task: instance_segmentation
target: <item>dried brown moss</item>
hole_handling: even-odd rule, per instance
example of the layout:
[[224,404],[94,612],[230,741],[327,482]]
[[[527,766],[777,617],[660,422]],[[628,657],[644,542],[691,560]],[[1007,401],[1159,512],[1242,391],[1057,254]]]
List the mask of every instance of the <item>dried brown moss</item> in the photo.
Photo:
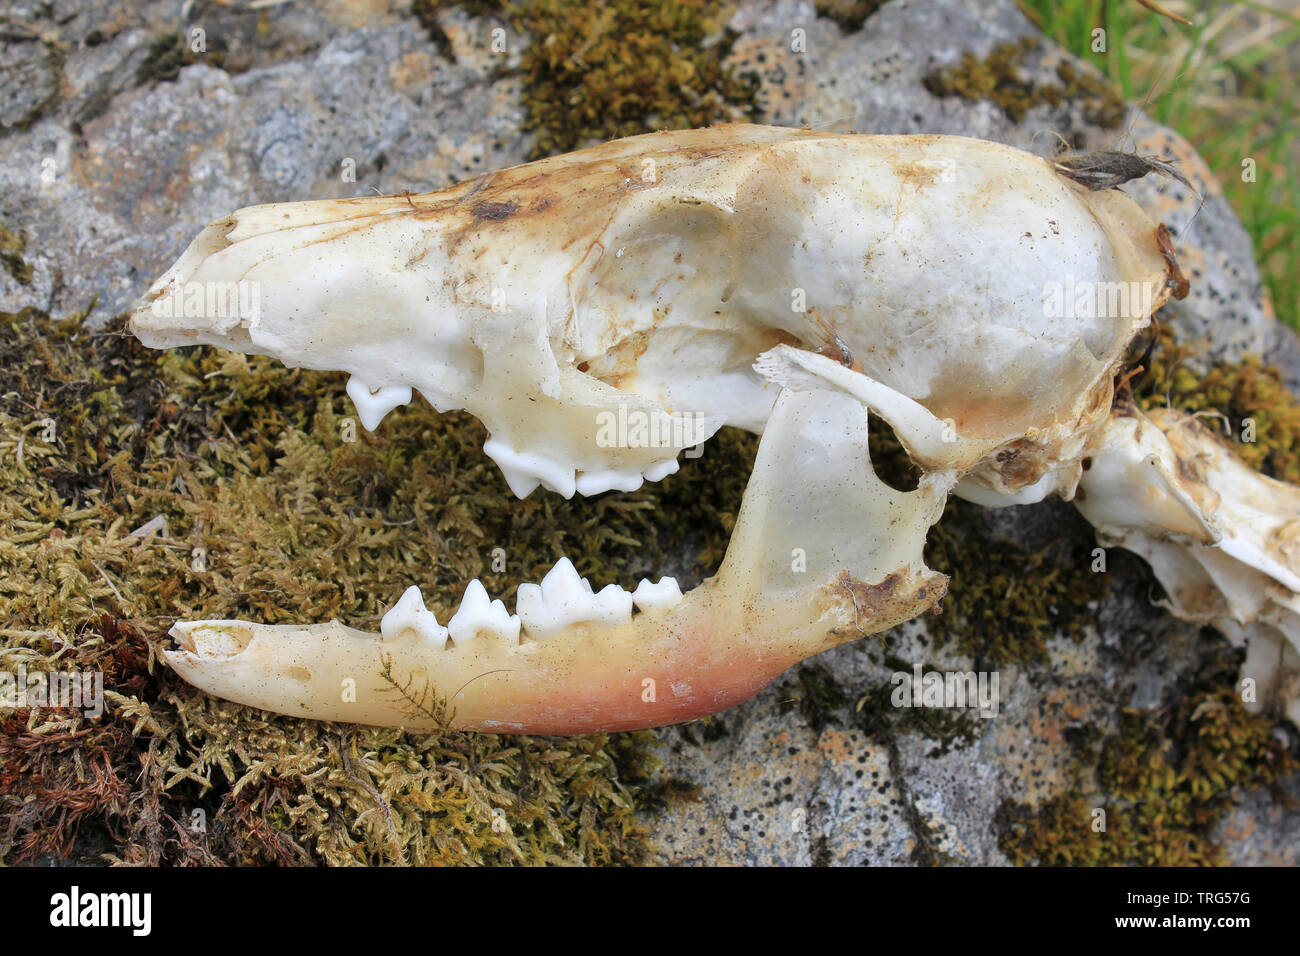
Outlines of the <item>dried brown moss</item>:
[[0,262],[13,280],[23,285],[29,284],[32,277],[32,269],[23,257],[26,245],[25,236],[0,224]]
[[[480,448],[486,434],[469,415],[440,416],[421,404],[396,412],[374,436],[344,423],[353,414],[339,375],[286,369],[268,360],[199,349],[150,352],[120,331],[80,332],[80,315],[60,324],[35,309],[0,318],[0,455],[6,462],[0,493],[0,646],[4,670],[103,671],[108,700],[101,719],[37,707],[5,712],[0,757],[0,857],[10,862],[83,851],[76,834],[90,822],[117,860],[148,863],[639,862],[650,853],[638,810],[682,789],[651,780],[653,733],[561,738],[520,738],[452,732],[425,736],[284,718],[208,698],[177,679],[156,656],[174,619],[236,617],[270,622],[339,620],[373,630],[386,605],[410,583],[419,583],[443,619],[473,575],[509,601],[520,580],[536,580],[566,551],[597,586],[657,571],[669,560],[686,580],[712,569],[722,554],[752,455],[753,440],[729,436],[707,451],[712,467],[691,467],[648,491],[567,502],[542,494],[518,503]],[[491,572],[492,549],[505,549],[506,572]]]
[[1136,388],[1135,396],[1141,408],[1170,407],[1204,415],[1207,423],[1233,442],[1235,452],[1248,464],[1272,478],[1300,485],[1300,402],[1286,387],[1278,368],[1262,364],[1258,357],[1246,354],[1240,363],[1205,363],[1206,344],[1202,342],[1177,343],[1168,327],[1163,329],[1151,360],[1151,371]]

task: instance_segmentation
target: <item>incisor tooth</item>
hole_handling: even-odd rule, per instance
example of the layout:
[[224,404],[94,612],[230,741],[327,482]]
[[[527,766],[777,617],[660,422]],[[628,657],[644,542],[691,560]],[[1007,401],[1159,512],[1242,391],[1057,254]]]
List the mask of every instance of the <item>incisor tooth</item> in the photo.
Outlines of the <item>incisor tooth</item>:
[[660,577],[659,583],[655,584],[648,579],[643,579],[632,593],[632,597],[638,609],[645,613],[656,614],[663,613],[669,610],[682,600],[683,595],[675,578],[670,576]]
[[369,431],[374,431],[388,413],[398,406],[410,403],[413,396],[412,388],[408,385],[389,385],[373,389],[354,374],[347,383],[346,390],[352,400],[363,425]]
[[477,578],[468,585],[460,606],[448,623],[448,631],[452,641],[459,645],[483,634],[502,640],[509,644],[519,644],[521,622],[519,616],[509,614],[501,600],[490,600],[485,588]]
[[569,558],[563,556],[539,584],[520,584],[517,594],[517,612],[525,631],[534,639],[545,640],[558,636],[570,625],[585,622],[597,622],[616,626],[630,619],[633,596],[617,585],[610,585],[595,594],[589,582],[580,577]]
[[438,648],[444,648],[448,635],[448,629],[438,624],[435,614],[425,608],[419,586],[411,585],[403,594],[399,600],[382,618],[380,628],[384,641],[396,640],[408,631]]

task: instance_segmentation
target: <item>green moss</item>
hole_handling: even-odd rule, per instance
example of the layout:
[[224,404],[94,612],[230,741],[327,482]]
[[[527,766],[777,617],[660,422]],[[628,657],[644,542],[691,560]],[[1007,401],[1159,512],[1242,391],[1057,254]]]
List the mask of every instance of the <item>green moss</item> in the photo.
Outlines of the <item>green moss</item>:
[[1061,513],[1062,533],[1047,543],[1032,548],[1020,543],[991,540],[982,509],[965,501],[950,499],[943,520],[929,533],[925,553],[928,566],[951,575],[949,590],[937,614],[926,618],[927,630],[940,647],[952,646],[975,662],[977,669],[996,668],[1008,663],[1047,664],[1050,660],[1046,642],[1058,634],[1079,642],[1095,616],[1094,602],[1104,601],[1110,593],[1111,576],[1091,571],[1095,541],[1087,524],[1063,508]]
[[[870,735],[878,737],[887,733],[915,732],[933,743],[926,755],[932,757],[943,756],[955,748],[961,749],[969,746],[979,738],[980,721],[968,713],[946,708],[928,707],[896,707],[891,700],[895,687],[892,683],[884,683],[871,689],[856,701],[854,723]],[[899,667],[903,671],[911,675],[911,667]],[[926,665],[926,670],[935,670],[933,666]]]
[[177,32],[160,33],[152,42],[144,58],[137,67],[135,75],[136,87],[156,82],[171,82],[177,78],[182,68],[201,61],[220,68],[225,64],[225,40],[219,36],[205,38],[210,47],[200,54],[193,51],[190,41],[184,34]]
[[[115,858],[143,863],[639,862],[650,854],[640,811],[689,794],[690,786],[652,781],[654,734],[646,733],[547,739],[449,732],[423,735],[281,718],[207,697],[180,681],[157,657],[176,618],[241,618],[271,622],[340,620],[373,631],[389,599],[418,582],[443,620],[472,576],[509,601],[521,580],[537,580],[561,554],[581,555],[580,570],[598,586],[654,573],[687,551],[699,576],[712,572],[722,555],[753,455],[753,438],[729,432],[705,451],[707,467],[686,462],[680,474],[638,493],[565,501],[547,495],[516,502],[483,452],[484,429],[468,415],[439,415],[419,403],[390,416],[376,436],[356,427],[341,378],[211,349],[146,350],[120,328],[96,334],[30,309],[0,317],[0,454],[9,464],[0,478],[0,654],[6,667],[104,672],[108,698],[102,719],[39,708],[5,712],[0,747],[0,858],[12,862],[81,851],[80,828],[107,833]],[[130,535],[158,517],[167,527],[152,537]],[[505,549],[506,572],[492,573],[492,550]],[[202,833],[189,829],[196,809],[206,817]]]
[[[1248,464],[1274,479],[1300,485],[1300,401],[1286,388],[1279,369],[1262,364],[1256,356],[1246,355],[1240,363],[1209,363],[1204,363],[1204,345],[1195,343],[1185,345],[1177,343],[1168,329],[1162,329],[1157,347],[1153,352],[1150,372],[1139,384],[1134,395],[1142,409],[1167,406],[1190,412],[1207,414],[1206,424],[1233,441],[1235,451]],[[1253,422],[1254,441],[1242,441],[1247,420]]]
[[1109,129],[1116,128],[1122,123],[1126,109],[1123,99],[1110,83],[1099,77],[1082,73],[1066,61],[1057,67],[1058,84],[1042,84],[1024,79],[1019,68],[1028,54],[1040,48],[1038,37],[1024,37],[1020,41],[996,45],[987,57],[982,60],[968,51],[957,66],[934,71],[922,79],[931,94],[939,97],[958,96],[968,100],[992,100],[1012,122],[1021,124],[1030,108],[1039,105],[1059,106],[1063,102],[1078,100],[1083,103],[1084,117],[1089,123]]
[[[1110,593],[1111,576],[1092,572],[1095,539],[1089,525],[1070,508],[1060,508],[1058,531],[1045,541],[996,541],[983,508],[950,496],[941,520],[930,530],[924,554],[927,566],[950,575],[949,589],[937,611],[925,617],[927,632],[940,648],[951,647],[972,659],[977,669],[995,669],[1006,663],[1049,664],[1048,641],[1058,634],[1080,641],[1095,613],[1089,604],[1105,600]],[[916,487],[918,473],[890,429],[872,416],[870,446],[873,467],[887,484],[905,491]]]
[[[895,686],[888,681],[852,695],[835,679],[828,668],[816,662],[806,662],[781,684],[781,706],[787,710],[794,709],[814,732],[819,732],[828,726],[845,724],[856,727],[872,739],[892,746],[896,734],[914,732],[934,743],[928,752],[931,757],[947,754],[952,748],[970,746],[979,736],[979,721],[965,714],[939,708],[897,707],[890,700]],[[889,665],[911,674],[911,665],[903,661],[889,660]]]
[[528,37],[520,69],[527,128],[539,135],[530,158],[541,158],[595,142],[663,129],[699,128],[720,121],[753,119],[755,84],[724,66],[733,38],[721,27],[728,7],[720,0],[611,0],[607,2],[573,2],[569,0],[478,0],[470,4],[417,0],[412,9],[439,48],[447,46],[436,14],[447,6],[461,6],[474,15],[492,14],[508,21]]
[[814,6],[819,16],[833,20],[847,33],[855,32],[861,29],[867,18],[883,5],[884,0],[815,0]]
[[183,67],[195,62],[188,45],[181,34],[177,32],[169,32],[158,36],[152,41],[144,59],[137,67],[135,78],[137,87],[152,82],[167,82],[174,81]]
[[[1272,720],[1247,713],[1233,689],[1237,662],[1230,654],[1180,693],[1175,704],[1160,709],[1123,711],[1118,730],[1094,747],[1091,739],[1081,749],[1074,788],[1035,807],[1008,801],[999,810],[1001,850],[1017,865],[1037,861],[1044,865],[1217,865],[1225,862],[1221,847],[1213,842],[1213,832],[1241,790],[1271,785],[1300,766],[1272,731]],[[1105,832],[1093,831],[1094,809],[1105,810]]]
[[32,280],[32,268],[23,257],[26,245],[25,235],[15,232],[0,224],[0,261],[13,280],[25,286]]

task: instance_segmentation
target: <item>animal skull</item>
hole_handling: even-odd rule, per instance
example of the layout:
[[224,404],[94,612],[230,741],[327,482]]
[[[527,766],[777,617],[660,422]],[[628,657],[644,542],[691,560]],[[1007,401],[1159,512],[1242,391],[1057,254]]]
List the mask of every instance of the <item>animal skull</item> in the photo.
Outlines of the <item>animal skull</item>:
[[[513,616],[475,580],[444,627],[410,587],[372,635],[333,622],[297,627],[226,621],[178,622],[169,663],[197,687],[232,700],[298,716],[395,726],[548,733],[631,729],[688,720],[746,699],[802,658],[919,615],[942,599],[947,579],[924,566],[921,548],[950,491],[990,506],[1085,494],[1080,507],[1107,537],[1147,555],[1170,591],[1174,613],[1214,622],[1242,640],[1263,626],[1295,664],[1300,568],[1292,542],[1300,492],[1261,478],[1166,415],[1148,424],[1136,410],[1113,417],[1114,380],[1130,341],[1168,297],[1175,270],[1155,224],[1120,191],[1087,189],[1052,161],[995,143],[950,136],[868,136],[733,125],[639,136],[508,169],[430,194],[262,205],[243,209],[205,228],[132,316],[131,329],[149,347],[207,344],[274,356],[289,365],[349,372],[348,390],[367,429],[419,390],[437,410],[468,409],[491,433],[485,449],[520,498],[540,486],[568,497],[634,489],[677,470],[677,454],[730,424],[762,433],[758,459],[720,572],[683,597],[672,578],[594,593],[566,557],[537,585],[521,585]],[[887,420],[925,476],[914,492],[895,491],[875,477],[867,451],[867,408]],[[211,308],[213,289],[229,292],[241,282],[257,291],[250,310]],[[432,687],[442,705],[417,714],[393,687]],[[1243,545],[1229,531],[1239,506],[1268,517]],[[1075,309],[1077,289],[1108,298],[1112,307]],[[1245,600],[1238,591],[1268,581],[1269,599]],[[343,678],[357,680],[356,702],[339,701]],[[1193,579],[1205,599],[1180,595]]]

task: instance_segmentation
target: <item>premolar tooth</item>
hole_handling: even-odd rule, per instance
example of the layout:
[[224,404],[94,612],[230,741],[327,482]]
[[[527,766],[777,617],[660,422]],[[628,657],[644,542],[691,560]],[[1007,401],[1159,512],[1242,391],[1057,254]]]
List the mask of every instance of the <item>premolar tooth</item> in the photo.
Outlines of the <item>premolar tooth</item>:
[[397,603],[385,613],[381,621],[380,630],[385,641],[394,641],[409,631],[438,648],[444,648],[448,635],[448,629],[438,624],[435,614],[425,608],[419,587],[412,585],[403,594]]
[[638,490],[645,480],[643,475],[636,470],[626,471],[608,469],[578,474],[576,478],[576,491],[587,498],[610,490],[629,492]]
[[570,559],[563,556],[539,584],[520,584],[517,594],[517,613],[530,637],[539,640],[547,640],[560,634],[571,625],[583,622],[597,622],[616,626],[630,619],[633,596],[617,585],[610,585],[595,594],[589,582],[579,576]]
[[594,596],[593,615],[590,619],[615,626],[630,619],[633,603],[632,595],[617,584],[609,584]]
[[572,497],[576,490],[576,469],[563,467],[539,455],[517,452],[503,441],[491,437],[484,445],[484,452],[497,463],[511,488],[519,498],[524,498],[540,483],[550,490],[557,492],[567,499]]
[[412,388],[407,385],[389,385],[373,389],[354,374],[349,380],[345,389],[353,402],[363,426],[369,431],[374,431],[388,413],[398,406],[410,403],[413,396]]
[[677,472],[680,468],[680,463],[675,457],[651,466],[645,470],[644,475],[645,480],[652,482],[657,482],[668,476]]
[[519,644],[521,625],[519,616],[509,614],[501,600],[490,600],[485,588],[477,578],[468,585],[460,606],[448,623],[448,631],[452,640],[459,646],[481,634],[486,634],[511,644]]
[[648,579],[643,579],[632,594],[632,598],[638,609],[645,613],[658,614],[666,612],[682,600],[683,595],[675,578],[670,576],[660,577],[659,583],[654,584]]

